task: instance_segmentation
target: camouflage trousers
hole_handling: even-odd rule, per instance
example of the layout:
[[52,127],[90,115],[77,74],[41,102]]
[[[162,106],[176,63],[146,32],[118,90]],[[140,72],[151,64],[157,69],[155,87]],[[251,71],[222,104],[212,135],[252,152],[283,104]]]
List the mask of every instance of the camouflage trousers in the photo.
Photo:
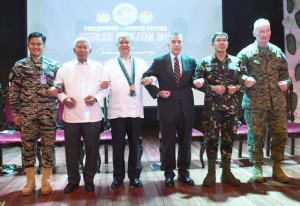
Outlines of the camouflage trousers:
[[286,142],[288,136],[287,131],[287,126],[286,122],[287,122],[286,114],[285,110],[245,110],[245,120],[248,126],[248,134],[247,147],[249,152],[250,162],[254,163],[257,162],[262,162],[263,156],[264,139],[266,136],[266,132],[271,138],[271,160],[276,161],[282,161],[284,158],[284,150]]
[[22,148],[22,161],[23,167],[32,167],[36,164],[37,142],[39,138],[41,138],[42,154],[42,167],[53,167],[55,160],[55,146],[56,128],[55,115],[38,114],[21,114],[21,126]]
[[231,159],[232,149],[236,135],[238,122],[237,111],[203,111],[203,125],[205,129],[205,145],[208,159],[217,159],[217,155],[219,142],[219,132],[221,129],[220,147],[222,160],[227,159]]

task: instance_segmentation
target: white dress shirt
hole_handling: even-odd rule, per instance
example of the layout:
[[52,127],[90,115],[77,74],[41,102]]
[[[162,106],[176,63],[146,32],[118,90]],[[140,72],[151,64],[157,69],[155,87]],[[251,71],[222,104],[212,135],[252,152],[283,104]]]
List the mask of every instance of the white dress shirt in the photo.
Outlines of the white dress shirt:
[[[105,75],[104,80],[111,81],[108,90],[110,91],[109,102],[109,119],[121,118],[125,118],[130,117],[135,118],[137,117],[144,118],[143,106],[142,89],[142,80],[143,74],[148,68],[146,62],[140,58],[134,57],[135,63],[135,80],[134,84],[135,86],[136,96],[130,96],[130,87],[126,78],[118,62],[117,56],[105,63]],[[131,70],[132,62],[131,58],[127,60],[121,59],[130,77],[132,72]]]
[[[100,91],[100,86],[99,84],[102,79],[104,71],[103,65],[99,62],[88,60],[82,64],[81,64],[77,59],[66,63],[58,70],[55,80],[55,84],[64,83],[65,93],[59,93],[58,98],[62,103],[65,98],[72,97],[76,100],[74,108],[70,108],[64,107],[63,116],[64,122],[73,123],[95,122],[101,120],[103,115],[100,103],[104,96]],[[84,98],[90,95],[93,96],[98,100],[91,106],[86,105]]]

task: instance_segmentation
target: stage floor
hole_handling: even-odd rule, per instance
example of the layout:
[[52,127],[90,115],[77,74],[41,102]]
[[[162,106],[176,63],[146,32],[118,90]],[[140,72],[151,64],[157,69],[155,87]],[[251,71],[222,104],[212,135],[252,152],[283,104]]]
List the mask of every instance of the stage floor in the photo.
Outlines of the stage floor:
[[[202,183],[208,168],[202,169],[199,159],[199,152],[200,146],[199,142],[194,141],[192,144],[192,161],[190,169],[190,176],[195,182],[195,186],[187,186],[177,180],[175,176],[175,188],[168,188],[164,186],[164,178],[163,171],[151,168],[150,164],[159,163],[158,136],[156,130],[150,130],[143,133],[143,144],[144,152],[142,158],[142,163],[143,169],[140,180],[143,182],[143,188],[135,188],[129,184],[128,176],[125,177],[124,184],[119,188],[113,191],[110,187],[113,177],[111,150],[109,146],[109,164],[104,164],[104,146],[99,147],[102,160],[101,168],[101,172],[96,175],[94,181],[96,188],[94,192],[86,192],[84,188],[84,183],[81,179],[80,188],[72,193],[65,194],[63,190],[67,183],[64,147],[56,147],[56,165],[57,171],[52,178],[52,186],[53,192],[49,195],[41,195],[40,189],[41,183],[41,175],[36,175],[36,190],[31,196],[22,196],[21,191],[27,178],[22,174],[21,163],[21,153],[20,148],[10,148],[4,149],[4,164],[17,164],[18,168],[11,174],[0,174],[0,203],[5,201],[6,205],[131,205],[171,205],[190,206],[201,205],[242,205],[247,206],[254,205],[256,206],[265,205],[269,206],[274,205],[279,206],[300,205],[300,138],[296,140],[295,156],[289,156],[289,148],[290,140],[288,140],[286,148],[286,158],[283,164],[283,168],[287,175],[291,177],[291,182],[288,184],[282,184],[272,179],[272,163],[268,157],[265,158],[263,169],[265,179],[264,183],[259,184],[251,182],[252,167],[248,159],[248,154],[245,141],[243,147],[243,158],[238,158],[237,144],[234,145],[233,156],[232,171],[242,182],[241,186],[235,187],[220,182],[221,168],[217,167],[217,184],[212,187],[204,187]],[[127,147],[125,156],[129,155]],[[206,163],[206,152],[204,158]]]

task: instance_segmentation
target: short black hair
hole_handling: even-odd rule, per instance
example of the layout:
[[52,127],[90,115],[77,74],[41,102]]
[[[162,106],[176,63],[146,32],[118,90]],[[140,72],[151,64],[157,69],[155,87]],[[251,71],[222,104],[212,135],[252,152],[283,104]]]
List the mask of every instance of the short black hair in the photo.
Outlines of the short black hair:
[[212,43],[214,43],[215,39],[218,35],[225,35],[228,42],[228,34],[224,32],[219,31],[215,33],[214,33],[211,40],[212,40]]
[[46,39],[46,35],[45,37],[42,33],[36,32],[32,32],[34,33],[29,34],[28,38],[28,42],[29,42],[31,38],[36,37],[40,37],[45,45]]

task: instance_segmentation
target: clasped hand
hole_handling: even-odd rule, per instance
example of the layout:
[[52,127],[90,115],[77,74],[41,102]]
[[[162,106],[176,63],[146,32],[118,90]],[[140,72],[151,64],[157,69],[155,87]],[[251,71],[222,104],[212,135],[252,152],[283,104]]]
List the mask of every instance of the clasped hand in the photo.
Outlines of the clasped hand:
[[244,85],[249,88],[253,86],[256,82],[256,81],[253,77],[249,77],[244,81]]
[[288,89],[288,85],[286,81],[282,81],[278,82],[278,85],[282,91],[286,91]]
[[[72,97],[67,97],[69,98],[65,98],[63,102],[65,106],[71,109],[74,108],[75,104],[76,104],[76,100]],[[97,100],[96,98],[90,95],[84,98],[84,99],[87,106],[93,106],[93,105]]]
[[142,80],[143,85],[146,86],[151,85],[153,81],[153,79],[149,77],[144,77]]
[[228,89],[228,93],[231,94],[235,94],[233,93],[237,92],[238,88],[239,87],[234,85],[230,85],[226,88]]
[[109,86],[111,81],[102,81],[100,84],[100,88],[103,89],[107,89]]
[[197,79],[193,81],[193,83],[197,88],[201,88],[204,84],[205,82],[203,78],[199,78],[201,79]]
[[92,105],[98,100],[96,98],[90,95],[88,96],[85,98],[84,98],[86,105],[90,106],[94,106]]
[[216,94],[223,95],[225,93],[226,89],[227,88],[223,85],[218,85],[214,86],[211,86],[213,92],[218,93]]
[[67,97],[69,98],[65,98],[63,101],[63,102],[66,107],[71,109],[72,108],[75,106],[76,100],[72,97]]
[[55,87],[49,87],[51,88],[47,89],[47,95],[50,97],[55,96],[59,93],[59,89]]
[[159,92],[158,95],[163,98],[166,99],[170,97],[171,93],[172,92],[168,91],[163,90]]

